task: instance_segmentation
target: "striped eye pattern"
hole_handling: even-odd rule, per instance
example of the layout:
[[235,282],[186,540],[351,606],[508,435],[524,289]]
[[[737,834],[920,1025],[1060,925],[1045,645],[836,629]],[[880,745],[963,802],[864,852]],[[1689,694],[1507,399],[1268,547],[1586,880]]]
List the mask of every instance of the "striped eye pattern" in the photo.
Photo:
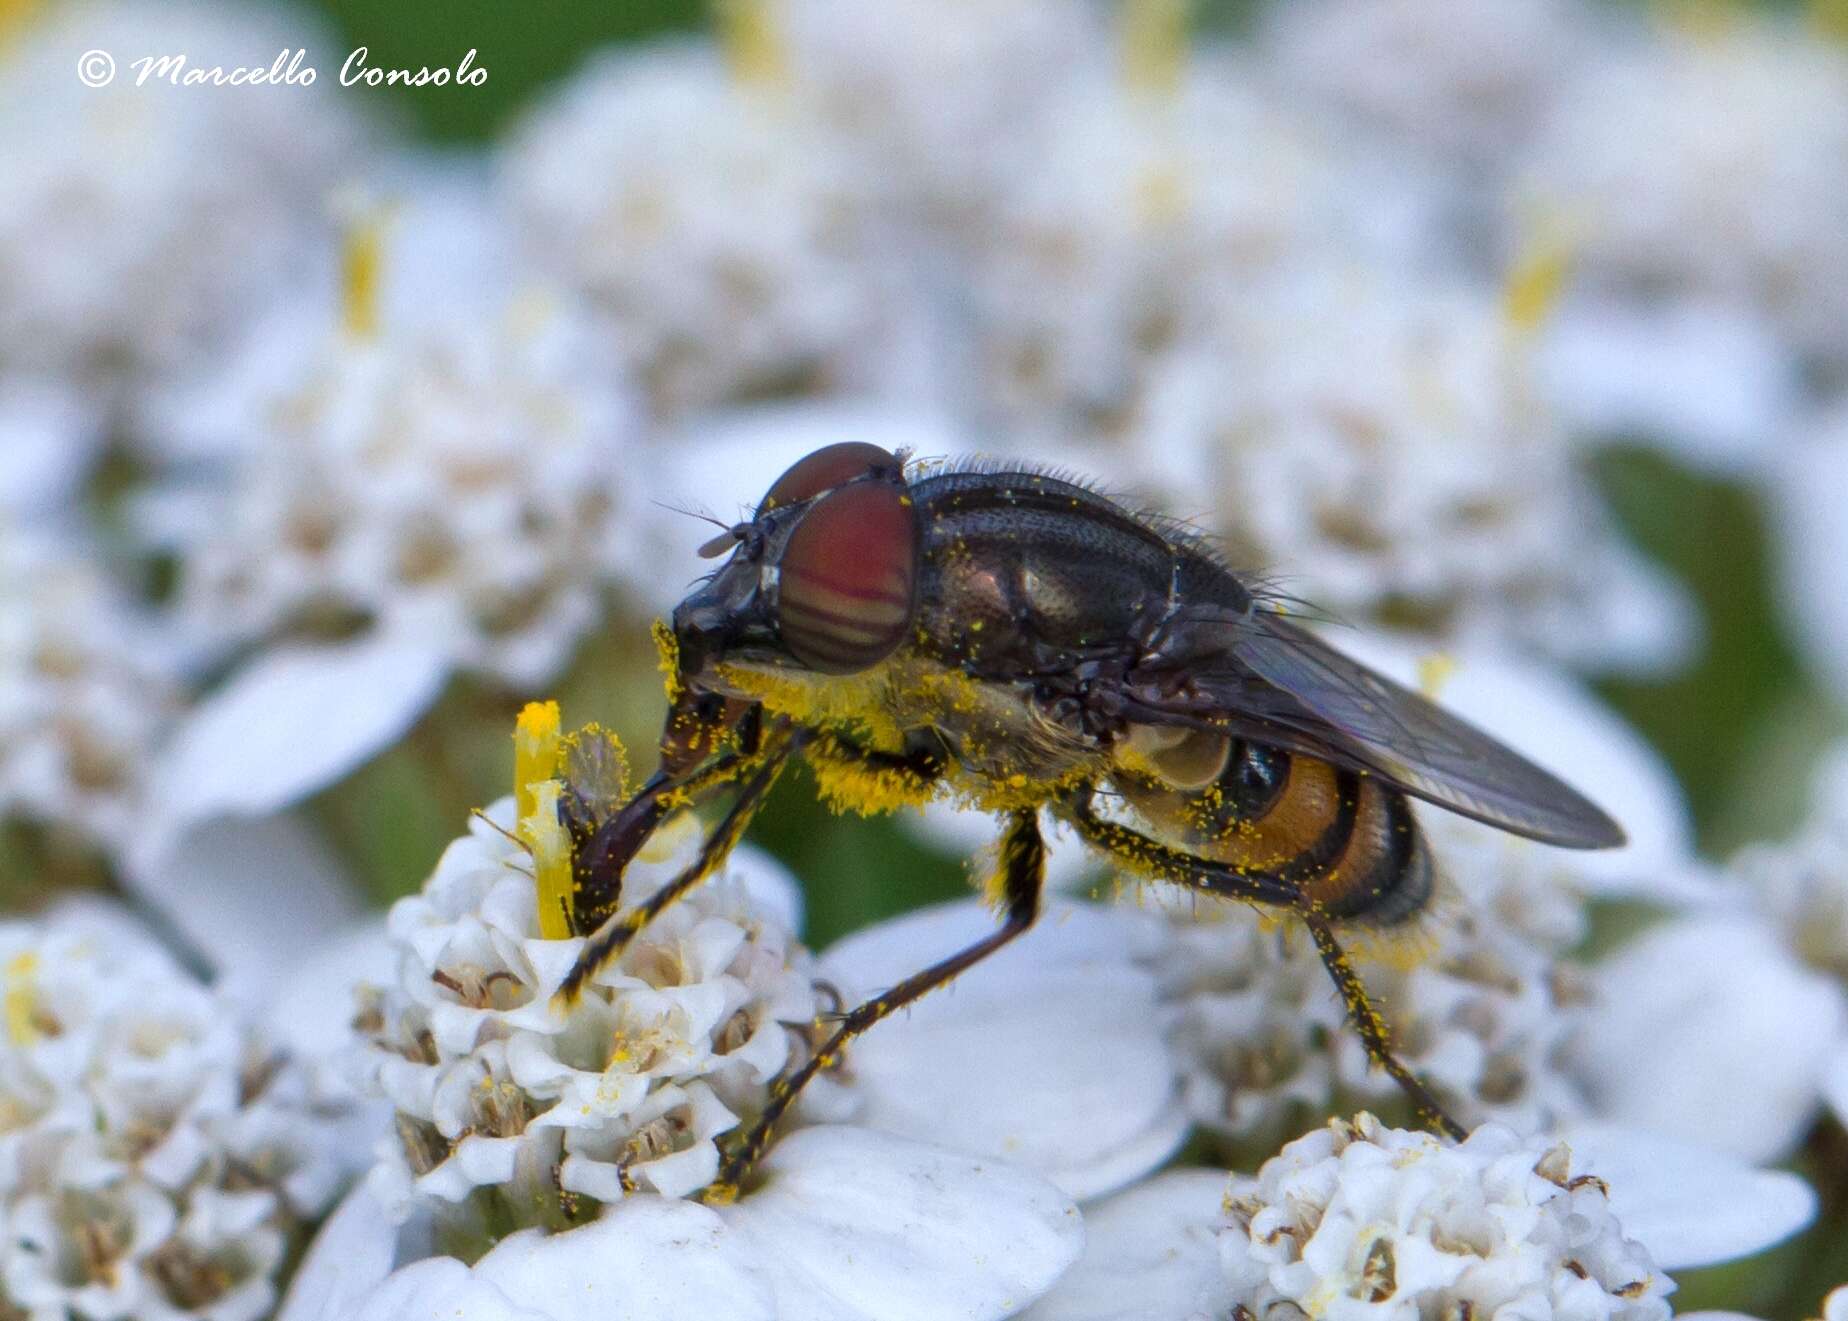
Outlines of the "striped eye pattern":
[[864,476],[886,474],[896,477],[900,470],[899,462],[893,454],[877,446],[862,442],[842,442],[824,447],[808,455],[789,468],[771,487],[758,507],[759,515],[781,507],[795,504]]
[[901,483],[873,479],[854,481],[831,491],[804,514],[785,544],[778,566],[776,611],[779,634],[790,653],[805,666],[819,673],[848,674],[865,670],[886,657],[906,638],[915,610],[919,556],[917,527],[909,499]]

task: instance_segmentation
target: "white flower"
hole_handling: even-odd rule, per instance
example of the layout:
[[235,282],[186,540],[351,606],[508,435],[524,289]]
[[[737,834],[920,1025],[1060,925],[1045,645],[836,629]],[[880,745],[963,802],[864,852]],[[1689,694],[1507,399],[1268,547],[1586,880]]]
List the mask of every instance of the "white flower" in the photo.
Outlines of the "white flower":
[[1379,621],[1441,637],[1515,642],[1593,664],[1661,664],[1686,645],[1688,607],[1619,537],[1554,420],[1526,383],[1526,342],[1489,295],[1464,286],[1390,278],[1384,271],[1319,262],[1291,267],[1252,291],[1217,336],[1174,358],[1137,433],[1141,479],[1158,482],[1172,510],[1224,536],[1232,563],[1275,568],[1288,591],[1349,622]]
[[1653,305],[1683,299],[1741,307],[1770,321],[1789,349],[1823,365],[1848,362],[1848,138],[1848,53],[1791,23],[1741,12],[1697,27],[1660,29],[1644,39],[1615,48],[1559,93],[1552,118],[1528,168],[1520,205],[1532,222],[1567,234],[1580,287]]
[[[761,867],[727,870],[660,914],[567,1012],[550,1002],[583,941],[540,938],[533,857],[512,839],[513,807],[503,801],[450,848],[421,894],[399,902],[389,920],[399,962],[397,983],[367,998],[359,1017],[372,1077],[398,1113],[370,1186],[335,1217],[284,1312],[288,1318],[430,1314],[453,1298],[476,1314],[566,1318],[591,1297],[623,1316],[917,1316],[1002,1317],[1038,1295],[1076,1255],[1080,1232],[1072,1204],[1040,1178],[987,1157],[965,1156],[902,1136],[835,1127],[798,1129],[777,1139],[761,1167],[762,1178],[733,1203],[708,1209],[685,1200],[715,1178],[721,1141],[763,1108],[774,1077],[805,1058],[839,998],[785,925],[784,881]],[[624,876],[623,904],[639,902],[690,860],[698,830],[685,818],[658,834]],[[794,1119],[846,1112],[878,1061],[852,1050],[842,1071],[811,1084]],[[356,1221],[398,1245],[353,1263],[344,1247]],[[434,1227],[436,1245],[464,1251],[475,1263],[417,1256],[418,1235]]]
[[603,59],[568,83],[524,125],[506,152],[504,194],[525,245],[541,267],[584,295],[606,317],[613,358],[639,382],[656,412],[666,416],[797,386],[835,383],[854,357],[867,361],[886,312],[877,252],[837,153],[828,153],[777,86],[752,85],[729,72],[714,50],[690,44],[642,49]]
[[[279,347],[252,349],[271,369],[255,379],[231,379],[236,394],[210,411],[247,428],[236,477],[219,499],[194,512],[180,555],[179,615],[203,645],[371,634],[430,647],[456,666],[517,687],[533,685],[556,671],[597,615],[597,582],[619,526],[624,487],[617,479],[629,418],[622,392],[596,363],[592,341],[567,307],[537,296],[511,299],[480,315],[465,301],[453,317],[357,326],[317,308],[265,328]],[[359,287],[347,314],[365,317],[366,290]],[[367,258],[355,254],[361,285]]]
[[1267,101],[1244,66],[1222,57],[1189,61],[1172,90],[1139,89],[1102,76],[1052,88],[1030,144],[1031,166],[999,175],[984,223],[968,242],[967,296],[974,316],[974,356],[989,408],[1042,449],[1069,461],[1073,441],[1116,441],[1136,422],[1159,365],[1175,350],[1197,343],[1254,278],[1316,245],[1385,247],[1401,255],[1413,245],[1415,206],[1387,181],[1347,167],[1308,126]]
[[[1628,848],[1601,854],[1552,849],[1424,805],[1417,810],[1439,881],[1432,903],[1412,927],[1394,934],[1349,930],[1348,945],[1402,1055],[1465,1125],[1491,1118],[1532,1133],[1590,1113],[1593,1089],[1578,1072],[1571,1047],[1592,1003],[1588,971],[1568,956],[1587,934],[1586,895],[1611,893],[1686,901],[1706,896],[1695,878],[1686,808],[1669,772],[1632,732],[1580,690],[1551,674],[1466,652],[1436,693],[1439,701],[1590,792],[1632,836]],[[1392,1080],[1371,1066],[1310,940],[1287,920],[1180,897],[1172,903],[1176,948],[1161,964],[1180,1046],[1188,1063],[1187,1100],[1197,1122],[1226,1139],[1269,1144],[1308,1118],[1360,1102],[1383,1108],[1400,1103]],[[1335,639],[1401,681],[1414,682],[1414,656],[1379,639]]]
[[179,712],[180,696],[175,667],[156,629],[123,600],[79,543],[48,532],[22,532],[0,523],[0,817],[23,816],[67,831],[113,852],[130,842],[143,804],[146,768],[155,745]]
[[1047,92],[1092,72],[1109,59],[1109,45],[1095,8],[1052,0],[889,0],[875,7],[849,0],[747,0],[746,9],[758,11],[771,62],[782,67],[795,94],[830,128],[863,176],[889,194],[898,212],[956,219],[981,211],[980,195],[1025,159],[1030,127],[1045,113]]
[[1287,90],[1336,115],[1344,130],[1386,148],[1441,164],[1445,169],[1493,170],[1524,140],[1549,104],[1583,41],[1587,15],[1578,0],[1509,0],[1489,7],[1470,0],[1334,0],[1330,3],[1271,5],[1259,44],[1266,65]]
[[280,1268],[291,1240],[329,1205],[346,1172],[333,1137],[338,1116],[318,1103],[306,1076],[244,1019],[231,1001],[192,980],[149,940],[117,919],[94,921],[74,916],[0,926],[0,978],[4,983],[5,1023],[0,1038],[0,1218],[9,1228],[0,1252],[0,1310],[40,1316],[81,1315],[255,1321],[274,1307]]
[[[0,198],[0,370],[30,369],[95,384],[180,361],[189,349],[207,346],[277,292],[325,220],[324,193],[353,152],[354,128],[337,88],[172,86],[155,72],[140,86],[133,59],[183,52],[188,68],[270,66],[280,52],[317,44],[317,35],[268,11],[208,4],[105,0],[47,8],[0,47],[0,142],[6,143],[9,183]],[[78,57],[95,48],[114,53],[119,74],[107,88],[88,88],[77,78]]]
[[1166,1174],[1090,1209],[1086,1257],[1028,1315],[1034,1321],[1104,1321],[1129,1315],[1183,1321],[1233,1314],[1404,1318],[1465,1314],[1668,1317],[1665,1295],[1674,1288],[1658,1264],[1697,1266],[1760,1250],[1799,1229],[1814,1216],[1815,1198],[1799,1180],[1622,1131],[1588,1130],[1558,1139],[1522,1139],[1499,1125],[1485,1125],[1459,1146],[1389,1128],[1364,1113],[1291,1141],[1250,1179],[1189,1170]]
[[1848,757],[1838,751],[1818,780],[1812,820],[1797,836],[1783,844],[1750,848],[1733,861],[1729,906],[1681,917],[1649,931],[1601,965],[1596,982],[1602,1007],[1588,1019],[1578,1070],[1592,1088],[1601,1112],[1759,1161],[1788,1155],[1825,1104],[1848,1120],[1848,970],[1841,953],[1848,945]]

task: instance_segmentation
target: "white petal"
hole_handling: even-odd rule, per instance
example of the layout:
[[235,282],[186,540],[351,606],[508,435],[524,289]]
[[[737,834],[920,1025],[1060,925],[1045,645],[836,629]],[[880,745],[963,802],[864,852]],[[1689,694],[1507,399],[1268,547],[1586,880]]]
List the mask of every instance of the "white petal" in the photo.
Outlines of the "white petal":
[[[1055,904],[1026,935],[859,1039],[849,1061],[862,1105],[857,1122],[957,1149],[994,1155],[1038,1171],[1077,1199],[1100,1195],[1157,1167],[1181,1143],[1188,1127],[1177,1091],[1177,1068],[1163,1033],[1155,977],[1130,959],[1150,930],[1142,915],[1084,905]],[[995,918],[974,900],[912,914],[842,941],[822,959],[829,974],[867,994],[881,989],[993,931]]]
[[1223,1218],[1222,1203],[1227,1187],[1227,1176],[1216,1172],[1189,1170],[1166,1173],[1087,1210],[1085,1255],[1044,1298],[1025,1314],[1029,1321],[1119,1321],[1128,1317],[1178,1318],[1231,1315],[1235,1299],[1222,1267],[1215,1229]]
[[382,914],[347,927],[308,949],[307,954],[296,962],[266,1012],[272,1037],[298,1057],[323,1057],[351,1044],[356,989],[363,984],[389,986],[398,975],[398,958],[389,941]]
[[[1558,672],[1486,650],[1468,649],[1445,656],[1456,663],[1437,688],[1436,701],[1586,793],[1624,827],[1627,847],[1574,858],[1574,872],[1618,892],[1679,899],[1707,898],[1709,888],[1693,878],[1691,823],[1684,795],[1664,762],[1645,740],[1584,688]],[[1419,688],[1419,665],[1433,654],[1402,639],[1342,632],[1332,638],[1342,649],[1404,684]]]
[[1585,303],[1566,307],[1547,329],[1539,365],[1543,383],[1571,427],[1596,434],[1632,436],[1664,443],[1683,460],[1721,472],[1750,472],[1780,434],[1800,398],[1797,365],[1772,328],[1740,306],[1685,304],[1653,307]]
[[249,819],[227,818],[198,822],[156,852],[143,849],[130,856],[128,876],[137,890],[154,902],[212,965],[234,993],[268,1001],[302,950],[353,920],[359,904],[338,862],[306,825],[291,815]]
[[485,1280],[453,1257],[427,1258],[392,1274],[356,1308],[347,1314],[354,1321],[572,1321],[580,1313],[539,1311],[516,1305],[503,1290]]
[[346,1197],[321,1228],[298,1270],[275,1321],[341,1321],[390,1274],[397,1238],[397,1228],[363,1182]]
[[1848,417],[1847,413],[1820,434],[1789,446],[1779,455],[1770,489],[1781,571],[1779,582],[1784,618],[1815,671],[1841,695],[1848,698],[1848,514],[1843,495],[1848,489]]
[[791,932],[801,932],[804,919],[804,897],[800,882],[791,871],[767,852],[750,844],[742,844],[732,852],[725,863],[724,872],[741,882],[756,908],[768,914]]
[[774,1321],[777,1316],[765,1281],[752,1272],[743,1250],[716,1213],[698,1204],[639,1195],[609,1207],[598,1221],[563,1233],[545,1235],[536,1230],[523,1231],[501,1241],[476,1264],[474,1275],[527,1305],[559,1319],[594,1316],[609,1321],[706,1321],[710,1318]]
[[1609,1184],[1611,1207],[1627,1235],[1642,1242],[1659,1265],[1670,1270],[1698,1267],[1754,1254],[1804,1229],[1814,1219],[1818,1200],[1809,1185],[1791,1173],[1757,1169],[1735,1157],[1637,1129],[1589,1122],[1568,1127],[1561,1134],[1571,1148],[1573,1172],[1595,1174]]
[[68,505],[96,453],[102,435],[96,408],[86,404],[79,390],[10,377],[0,379],[0,510],[49,511]]
[[171,834],[190,823],[228,815],[265,816],[290,806],[349,773],[404,733],[438,696],[448,671],[447,661],[427,646],[380,637],[327,646],[286,646],[264,654],[242,669],[195,709],[158,766],[153,790],[161,825]]
[[1848,1014],[1839,988],[1796,963],[1771,931],[1742,912],[1733,916],[1684,920],[1648,932],[1597,969],[1597,989],[1602,1002],[1590,1015],[1574,1062],[1602,1115],[1760,1163],[1785,1156],[1815,1116],[1826,1055],[1817,1044],[1840,1040],[1848,1030]]
[[1021,1169],[857,1128],[822,1127],[798,1131],[777,1142],[761,1168],[765,1183],[719,1213],[753,1248],[757,1268],[775,1289],[778,1316],[806,1321],[976,1321],[1013,1315],[1047,1290],[1080,1254],[1084,1232],[1076,1207],[1049,1184]]

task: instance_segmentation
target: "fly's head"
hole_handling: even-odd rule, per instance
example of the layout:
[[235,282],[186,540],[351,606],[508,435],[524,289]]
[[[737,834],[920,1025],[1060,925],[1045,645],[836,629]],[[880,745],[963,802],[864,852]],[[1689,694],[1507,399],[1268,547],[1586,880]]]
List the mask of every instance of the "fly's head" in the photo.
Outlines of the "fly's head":
[[674,609],[672,623],[680,701],[706,708],[680,724],[737,721],[750,702],[726,677],[725,670],[766,671],[804,677],[847,676],[867,671],[893,653],[908,637],[916,614],[921,534],[899,457],[870,444],[850,442],[823,447],[795,464],[770,487],[750,521],[736,525],[700,549],[709,558],[730,552],[730,559]]

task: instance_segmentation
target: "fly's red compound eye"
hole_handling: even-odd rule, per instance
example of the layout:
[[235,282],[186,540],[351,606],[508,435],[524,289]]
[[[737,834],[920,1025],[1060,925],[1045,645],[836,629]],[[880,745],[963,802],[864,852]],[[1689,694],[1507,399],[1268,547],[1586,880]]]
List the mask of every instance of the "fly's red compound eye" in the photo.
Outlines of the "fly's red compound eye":
[[[902,485],[869,479],[841,487],[809,509],[791,533],[778,565],[777,620],[783,643],[800,663],[820,673],[847,674],[867,669],[891,653],[905,639],[914,612],[919,552],[913,510]],[[805,463],[829,453],[823,450]]]
[[827,446],[808,455],[789,468],[769,489],[757,511],[760,515],[773,509],[797,503],[866,475],[883,470],[896,475],[899,470],[898,458],[878,446],[861,442],[843,442]]

